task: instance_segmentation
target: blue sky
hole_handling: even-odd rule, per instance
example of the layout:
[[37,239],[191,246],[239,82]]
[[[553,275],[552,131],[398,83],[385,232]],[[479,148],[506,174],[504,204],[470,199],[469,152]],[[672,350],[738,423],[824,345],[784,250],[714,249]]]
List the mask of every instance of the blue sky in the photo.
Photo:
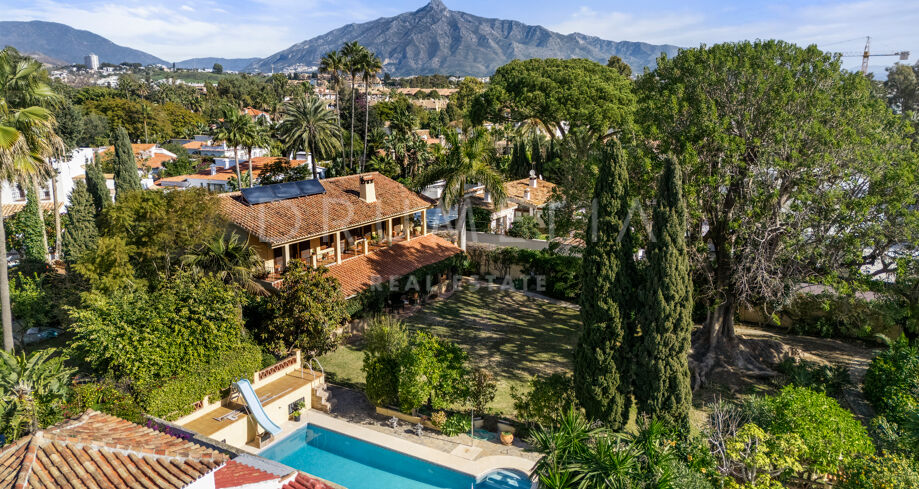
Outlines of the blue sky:
[[[686,46],[744,39],[779,38],[803,44],[812,42],[832,51],[861,52],[866,34],[872,36],[873,52],[912,51],[911,63],[919,56],[919,0],[832,1],[822,0],[743,0],[739,1],[687,0],[602,1],[598,0],[443,0],[449,8],[487,17],[506,18],[543,26],[563,33],[580,32],[608,39],[667,43]],[[420,8],[427,0],[226,0],[0,0],[0,20],[50,20],[93,31],[120,44],[143,50],[170,61],[203,56],[236,57],[267,56],[290,45],[351,22],[362,22]],[[891,65],[895,58],[874,58],[872,65]],[[857,66],[861,61],[851,57],[845,65]]]

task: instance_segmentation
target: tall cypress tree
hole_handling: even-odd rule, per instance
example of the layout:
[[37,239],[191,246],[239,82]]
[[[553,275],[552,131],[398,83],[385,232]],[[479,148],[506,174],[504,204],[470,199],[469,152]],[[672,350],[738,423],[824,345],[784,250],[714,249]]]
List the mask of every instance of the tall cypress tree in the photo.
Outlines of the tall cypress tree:
[[682,173],[678,160],[668,157],[658,183],[657,199],[653,213],[653,238],[647,246],[648,264],[642,289],[641,342],[636,348],[638,366],[635,381],[635,395],[640,413],[646,414],[685,430],[689,430],[689,414],[692,398],[688,360],[691,344],[692,286],[686,240],[687,213],[682,194]]
[[628,227],[629,202],[627,174],[622,149],[616,145],[605,157],[600,167],[595,189],[594,207],[590,217],[583,262],[583,276],[580,313],[583,324],[574,357],[574,379],[576,396],[590,418],[604,422],[610,428],[616,430],[623,428],[628,419],[631,395],[631,352],[634,339],[634,322],[635,297],[633,280],[636,270],[633,256],[631,232]]
[[95,221],[95,209],[93,200],[87,189],[87,184],[78,180],[70,196],[70,201],[63,220],[64,228],[62,241],[64,260],[67,264],[73,264],[88,250],[94,248],[98,237],[98,232]]
[[94,161],[86,165],[86,184],[88,192],[91,196],[93,205],[97,216],[107,204],[111,202],[111,195],[106,183],[106,179],[98,162]]
[[16,227],[22,233],[23,253],[27,259],[40,262],[44,261],[48,251],[45,242],[43,233],[44,229],[41,217],[39,213],[41,212],[37,195],[32,185],[27,185],[27,201],[24,207],[16,216],[17,223]]
[[115,196],[116,200],[122,199],[124,195],[133,191],[142,190],[142,188],[136,161],[128,134],[122,126],[116,132],[116,139],[114,147],[114,181],[116,194]]

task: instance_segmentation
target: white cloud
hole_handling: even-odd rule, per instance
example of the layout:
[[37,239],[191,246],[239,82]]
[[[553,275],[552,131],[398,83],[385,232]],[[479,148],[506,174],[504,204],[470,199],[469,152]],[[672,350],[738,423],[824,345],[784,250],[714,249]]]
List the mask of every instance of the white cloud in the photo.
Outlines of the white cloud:
[[195,9],[187,5],[182,5],[180,8],[181,10],[190,12],[194,12],[195,10]]

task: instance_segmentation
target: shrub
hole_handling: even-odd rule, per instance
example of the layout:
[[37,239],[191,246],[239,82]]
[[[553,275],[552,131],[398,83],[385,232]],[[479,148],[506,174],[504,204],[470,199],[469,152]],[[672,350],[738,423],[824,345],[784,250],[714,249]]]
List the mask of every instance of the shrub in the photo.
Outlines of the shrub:
[[908,413],[915,409],[919,408],[919,347],[909,345],[905,338],[899,338],[888,350],[877,355],[872,361],[865,376],[864,387],[865,396],[879,414],[884,416],[891,422],[899,425],[907,421]]
[[530,380],[528,392],[522,393],[512,392],[517,419],[532,426],[538,424],[546,427],[555,426],[563,414],[577,405],[574,390],[572,376],[556,373],[544,378],[537,376]]
[[380,356],[375,357],[365,352],[362,370],[365,374],[365,393],[370,403],[377,406],[394,406],[399,404],[399,379],[400,367],[397,358]]
[[208,396],[214,401],[219,398],[221,392],[229,387],[236,380],[242,378],[251,378],[252,374],[261,368],[262,351],[255,344],[244,344],[224,353],[209,363],[195,370],[169,380],[158,385],[154,384],[141,385],[138,389],[141,405],[148,414],[168,420],[173,420],[193,412],[193,404]]
[[440,430],[443,426],[447,420],[447,414],[443,411],[435,411],[431,416],[431,423]]
[[907,489],[919,487],[919,468],[916,463],[905,458],[890,454],[883,454],[857,458],[849,462],[845,467],[841,475],[840,480],[834,487],[838,489]]
[[143,413],[140,407],[130,395],[109,380],[104,381],[75,384],[72,389],[71,400],[62,408],[66,417],[74,417],[80,415],[88,409],[92,409],[136,423],[141,423],[143,419]]
[[435,409],[443,409],[465,398],[467,393],[467,386],[465,382],[467,375],[466,363],[467,355],[458,345],[419,330],[413,335],[410,346],[405,348],[399,358],[400,370],[398,386],[398,395],[401,408],[406,412],[414,410],[428,403]]
[[840,396],[844,388],[852,383],[848,369],[843,366],[827,366],[803,360],[799,361],[791,357],[787,357],[779,363],[777,370],[784,375],[789,384],[800,387],[804,387],[836,397]]
[[539,292],[554,298],[571,301],[579,296],[581,288],[581,258],[577,256],[562,255],[550,250],[532,250],[510,247],[493,248],[472,245],[467,249],[472,273],[486,274],[492,272],[501,277],[509,273],[513,265],[521,266],[523,274],[527,277],[527,288],[534,289],[541,283],[546,288]]
[[446,421],[442,424],[441,429],[442,433],[447,436],[455,436],[464,433],[469,433],[471,429],[471,420],[469,416],[459,413],[455,413],[447,418]]
[[497,389],[497,385],[492,374],[483,368],[476,368],[471,373],[470,397],[472,406],[475,411],[479,413],[484,413],[488,404],[494,400]]
[[838,472],[840,468],[855,457],[872,454],[874,450],[872,443],[865,429],[850,412],[840,407],[836,401],[822,393],[801,387],[786,386],[777,396],[763,398],[744,407],[753,423],[760,427],[771,437],[798,437],[806,449],[801,453],[799,462],[804,472],[825,474]]
[[535,217],[528,215],[524,215],[515,218],[508,232],[509,235],[513,237],[528,239],[537,239],[540,235],[537,221]]

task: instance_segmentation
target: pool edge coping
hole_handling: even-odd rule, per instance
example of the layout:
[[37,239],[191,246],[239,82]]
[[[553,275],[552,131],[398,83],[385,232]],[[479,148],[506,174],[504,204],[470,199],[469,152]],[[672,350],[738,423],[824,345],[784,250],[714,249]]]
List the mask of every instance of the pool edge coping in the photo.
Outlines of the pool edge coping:
[[255,452],[260,455],[266,450],[287,438],[297,431],[310,424],[342,434],[376,446],[472,477],[477,481],[482,477],[495,470],[502,469],[517,470],[529,476],[536,462],[524,458],[508,455],[494,455],[470,460],[407,440],[339,419],[321,412],[311,410],[307,414],[304,421],[294,426],[292,430],[278,438],[268,446]]

